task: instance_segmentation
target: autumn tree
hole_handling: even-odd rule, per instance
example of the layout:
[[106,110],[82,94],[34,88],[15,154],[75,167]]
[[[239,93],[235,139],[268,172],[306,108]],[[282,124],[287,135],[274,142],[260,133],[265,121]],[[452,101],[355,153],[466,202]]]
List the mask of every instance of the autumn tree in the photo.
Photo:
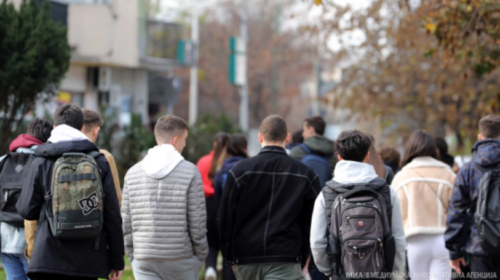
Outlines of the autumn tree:
[[[388,137],[405,137],[412,131],[420,127],[440,136],[453,131],[462,147],[466,139],[472,140],[476,137],[478,120],[484,114],[498,112],[499,99],[498,64],[500,57],[498,50],[499,6],[497,1],[444,1],[423,0],[417,5],[411,5],[411,1],[374,0],[368,3],[366,7],[355,7],[349,4],[342,5],[334,1],[310,1],[310,9],[321,10],[318,23],[304,27],[306,32],[323,34],[325,44],[335,39],[341,47],[331,53],[332,60],[343,65],[345,75],[342,83],[332,95],[335,100],[335,106],[351,108],[355,113],[369,120],[379,120]],[[356,41],[352,35],[362,38]]]

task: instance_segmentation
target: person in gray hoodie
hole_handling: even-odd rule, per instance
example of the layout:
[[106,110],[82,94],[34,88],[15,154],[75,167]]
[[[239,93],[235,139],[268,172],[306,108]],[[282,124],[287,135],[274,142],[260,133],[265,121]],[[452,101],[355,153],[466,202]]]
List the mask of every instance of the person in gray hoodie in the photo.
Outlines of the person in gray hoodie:
[[[334,173],[334,178],[328,182],[316,199],[312,219],[310,239],[312,256],[318,269],[326,275],[335,279],[336,275],[332,275],[332,266],[327,252],[328,242],[329,227],[333,203],[335,199],[335,194],[346,192],[350,187],[360,184],[365,184],[373,188],[382,195],[385,199],[390,200],[392,208],[388,210],[388,215],[391,211],[391,231],[395,241],[396,252],[392,271],[395,273],[402,273],[405,256],[405,237],[401,212],[397,196],[393,190],[387,185],[385,181],[380,179],[372,165],[366,163],[369,157],[370,140],[361,132],[355,130],[353,131],[346,131],[342,133],[336,143],[339,161],[336,166]],[[347,160],[347,158],[359,158],[359,161],[351,160]]]
[[181,153],[185,146],[188,133],[188,126],[184,120],[175,116],[167,115],[160,118],[156,124],[154,130],[157,146],[149,150],[145,159],[134,166],[126,173],[122,205],[123,228],[125,240],[125,250],[132,264],[135,280],[154,280],[158,279],[179,280],[196,280],[208,253],[208,245],[206,235],[206,215],[205,200],[201,176],[196,166],[183,158]]
[[[319,116],[316,116],[305,119],[303,125],[303,130],[302,135],[304,140],[303,144],[310,149],[312,154],[315,154],[323,157],[328,158],[328,162],[330,167],[330,175],[334,171],[337,160],[334,153],[334,143],[330,140],[323,136],[326,128],[326,124],[323,118]],[[293,147],[290,153],[290,156],[300,161],[307,155],[307,151],[306,151],[299,145]]]

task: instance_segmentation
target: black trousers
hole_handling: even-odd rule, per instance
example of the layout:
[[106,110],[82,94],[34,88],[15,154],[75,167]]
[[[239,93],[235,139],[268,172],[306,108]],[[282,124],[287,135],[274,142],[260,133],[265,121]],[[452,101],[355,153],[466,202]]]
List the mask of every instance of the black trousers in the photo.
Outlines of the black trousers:
[[217,202],[215,197],[206,198],[207,220],[207,239],[209,247],[209,253],[206,259],[205,264],[206,268],[211,267],[216,268],[217,262],[217,258],[219,253],[220,247],[220,243],[217,222],[218,208]]
[[471,275],[472,275],[471,279],[475,280],[478,279],[486,279],[484,278],[492,279],[496,279],[500,278],[500,257],[482,256],[478,256],[470,255],[470,265]]

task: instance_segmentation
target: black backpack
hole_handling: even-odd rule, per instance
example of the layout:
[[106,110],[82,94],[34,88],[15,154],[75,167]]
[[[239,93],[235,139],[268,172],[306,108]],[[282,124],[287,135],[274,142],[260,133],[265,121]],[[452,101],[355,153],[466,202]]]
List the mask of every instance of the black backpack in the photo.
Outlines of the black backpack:
[[491,255],[500,256],[500,176],[500,170],[485,168],[474,162],[474,166],[478,169],[483,172],[483,174],[480,180],[477,192],[477,202],[475,215],[475,220],[478,231],[479,238],[479,242],[483,250]]
[[0,164],[0,190],[1,194],[0,203],[0,222],[4,222],[16,227],[24,227],[24,219],[17,213],[16,204],[20,197],[24,182],[28,178],[29,168],[34,158],[34,151],[30,152],[20,153],[12,152],[6,155],[6,156]]
[[336,276],[351,278],[385,278],[383,274],[392,272],[395,255],[395,241],[390,227],[391,223],[387,210],[387,206],[381,194],[367,186],[358,186],[350,191],[338,195],[333,203],[331,219],[331,225],[329,231],[329,256],[332,263],[333,272]]

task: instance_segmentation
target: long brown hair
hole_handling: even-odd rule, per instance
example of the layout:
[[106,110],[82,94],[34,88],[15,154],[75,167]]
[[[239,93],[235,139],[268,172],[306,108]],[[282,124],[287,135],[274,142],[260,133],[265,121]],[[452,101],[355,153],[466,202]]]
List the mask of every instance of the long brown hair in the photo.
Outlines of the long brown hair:
[[418,157],[429,156],[433,158],[438,159],[438,154],[434,139],[430,134],[422,130],[418,130],[413,133],[410,137],[405,146],[405,153],[401,165],[403,167],[410,163],[414,158]]
[[212,181],[214,180],[217,166],[217,164],[230,138],[230,135],[224,132],[219,132],[218,134],[217,132],[214,142],[214,147],[213,149],[214,153],[210,169],[208,176],[211,182]]
[[365,133],[371,141],[371,143],[369,151],[369,158],[367,162],[369,164],[373,166],[378,176],[384,179],[386,175],[386,171],[385,166],[381,158],[377,152],[375,146],[375,140],[373,136]]
[[224,162],[227,158],[236,157],[238,156],[248,158],[247,150],[248,144],[248,142],[245,136],[243,135],[236,134],[231,136],[223,152],[219,158],[216,169],[217,171],[221,170],[222,166]]

